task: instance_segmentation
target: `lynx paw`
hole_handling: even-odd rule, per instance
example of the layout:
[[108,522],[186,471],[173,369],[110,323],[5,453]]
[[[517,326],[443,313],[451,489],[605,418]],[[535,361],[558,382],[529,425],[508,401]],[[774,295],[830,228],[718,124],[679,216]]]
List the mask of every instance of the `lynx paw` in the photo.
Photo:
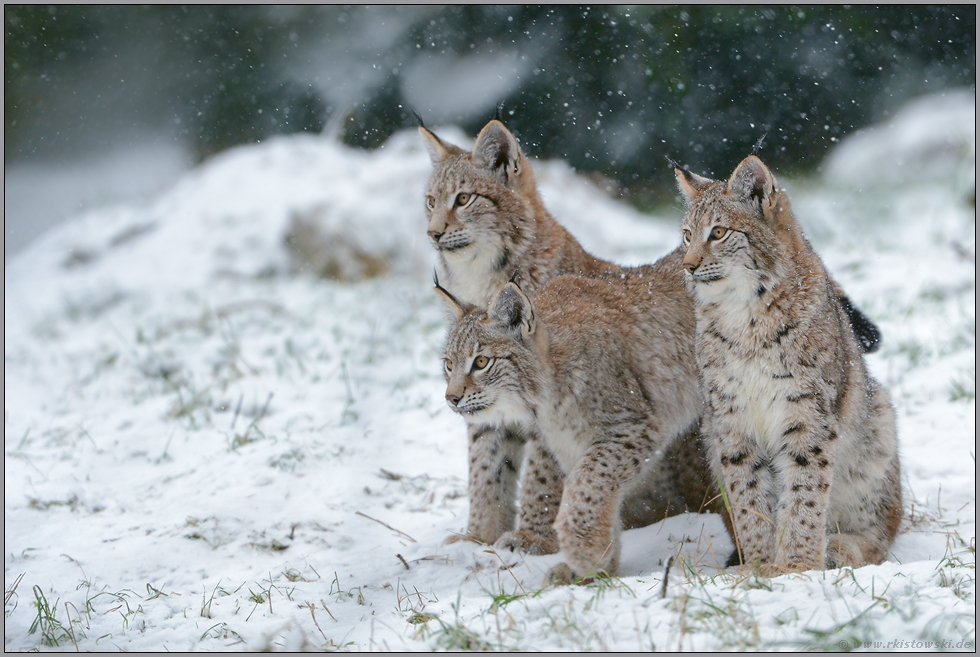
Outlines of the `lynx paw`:
[[558,553],[559,547],[556,538],[544,536],[521,530],[506,533],[493,544],[496,549],[508,549],[512,551],[519,551],[534,555],[544,555]]
[[570,566],[563,562],[550,568],[545,575],[544,586],[562,586],[569,585],[575,582],[575,576]]
[[445,539],[442,543],[445,546],[464,541],[484,545],[483,541],[476,537],[469,534],[453,534]]
[[544,586],[562,586],[574,584],[581,585],[586,585],[595,582],[597,578],[601,579],[610,577],[610,574],[604,570],[581,577],[577,577],[571,567],[566,563],[562,562],[551,568],[546,574],[544,582]]
[[751,564],[738,565],[730,566],[745,576],[755,576],[769,579],[793,573],[800,573],[812,569],[804,564],[797,564],[781,565],[773,563],[760,563],[756,562]]

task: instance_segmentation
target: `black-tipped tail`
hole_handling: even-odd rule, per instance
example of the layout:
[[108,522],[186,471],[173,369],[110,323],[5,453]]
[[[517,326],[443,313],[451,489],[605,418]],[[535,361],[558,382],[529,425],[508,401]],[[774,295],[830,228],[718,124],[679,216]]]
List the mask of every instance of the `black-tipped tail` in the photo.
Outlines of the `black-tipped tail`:
[[880,348],[881,333],[876,324],[851,302],[847,296],[840,296],[839,300],[848,317],[849,321],[863,353],[868,354],[876,352]]

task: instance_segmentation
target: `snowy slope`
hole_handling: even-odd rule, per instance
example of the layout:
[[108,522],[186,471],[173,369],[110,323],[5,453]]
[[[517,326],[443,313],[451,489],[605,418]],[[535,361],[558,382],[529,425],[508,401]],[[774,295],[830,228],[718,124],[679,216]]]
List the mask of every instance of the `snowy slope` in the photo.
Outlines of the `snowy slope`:
[[[189,173],[175,187],[139,206],[107,208],[77,217],[25,250],[5,267],[5,591],[5,650],[259,650],[606,649],[859,648],[862,641],[951,641],[945,648],[973,649],[975,616],[975,107],[973,96],[953,93],[937,102],[912,105],[892,122],[846,140],[828,159],[821,179],[786,181],[798,216],[838,280],[884,331],[884,346],[868,360],[896,403],[906,480],[907,520],[887,562],[879,566],[762,579],[737,577],[716,567],[731,548],[718,516],[689,514],[624,534],[623,577],[587,586],[541,590],[542,575],[559,557],[523,557],[467,543],[442,546],[444,537],[464,530],[467,510],[465,424],[445,407],[439,353],[445,328],[429,279],[433,259],[425,240],[421,193],[431,165],[415,132],[401,133],[376,153],[350,149],[318,137],[294,136],[225,152]],[[678,243],[679,208],[651,218],[608,198],[561,162],[540,162],[534,167],[548,207],[593,252],[625,263],[651,261]],[[300,224],[330,253],[330,265],[299,259],[284,238]],[[923,171],[905,164],[941,141],[952,144]],[[343,281],[318,279],[307,269],[326,267]],[[437,132],[457,144],[467,137],[448,128]]]

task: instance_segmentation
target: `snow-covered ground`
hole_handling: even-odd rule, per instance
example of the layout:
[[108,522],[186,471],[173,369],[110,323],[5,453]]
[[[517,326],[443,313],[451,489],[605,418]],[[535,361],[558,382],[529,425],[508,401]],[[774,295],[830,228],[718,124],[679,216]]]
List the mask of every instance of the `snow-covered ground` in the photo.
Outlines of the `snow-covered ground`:
[[[430,165],[417,133],[401,133],[376,153],[349,149],[324,138],[293,136],[226,152],[187,174],[172,188],[142,205],[113,207],[77,217],[43,236],[5,266],[5,650],[418,650],[451,649],[599,650],[833,649],[942,647],[975,649],[975,99],[971,90],[911,105],[891,121],[841,143],[818,178],[785,181],[801,221],[838,280],[884,331],[883,347],[868,360],[898,408],[907,516],[887,562],[879,566],[763,578],[739,576],[716,567],[732,549],[718,516],[688,514],[624,534],[623,576],[585,586],[541,589],[543,573],[560,557],[523,557],[464,542],[443,547],[442,539],[465,528],[467,508],[465,424],[446,407],[439,355],[445,327],[431,281],[421,195]],[[540,162],[535,168],[549,208],[593,253],[626,263],[652,261],[678,243],[679,201],[654,218],[606,197],[562,162]],[[323,246],[315,257],[285,246],[290,231]],[[459,144],[467,138],[448,128],[437,132]],[[332,272],[338,280],[318,279],[309,270]]]

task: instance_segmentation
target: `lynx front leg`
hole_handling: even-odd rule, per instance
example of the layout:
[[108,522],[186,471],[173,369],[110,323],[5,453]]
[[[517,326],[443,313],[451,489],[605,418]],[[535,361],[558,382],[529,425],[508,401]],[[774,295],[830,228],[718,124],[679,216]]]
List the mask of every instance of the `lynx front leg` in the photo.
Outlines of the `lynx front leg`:
[[553,554],[559,550],[558,538],[553,526],[561,503],[564,476],[560,467],[541,439],[534,439],[529,441],[525,449],[526,459],[522,480],[520,499],[520,516],[518,530],[504,534],[496,543],[496,547],[527,552],[534,555]]
[[564,491],[555,526],[560,547],[568,565],[560,564],[547,576],[551,581],[568,579],[568,569],[574,577],[603,572],[615,573],[619,564],[621,523],[620,507],[625,492],[640,474],[642,465],[653,451],[650,438],[633,436],[596,444],[589,448],[566,478]]
[[774,521],[769,496],[774,486],[768,460],[756,441],[733,430],[726,435],[724,424],[713,426],[706,422],[705,431],[713,470],[718,473],[730,507],[730,518],[734,527],[736,550],[726,565],[731,566],[758,563],[771,563],[775,556]]
[[777,543],[775,565],[780,569],[795,570],[824,569],[826,559],[828,511],[833,474],[834,454],[837,436],[833,429],[823,426],[812,426],[801,422],[786,428],[784,435],[784,443],[773,461],[782,483],[776,515],[776,539]]
[[469,425],[468,429],[469,441],[469,482],[468,491],[470,506],[467,533],[463,536],[451,536],[445,543],[450,543],[460,540],[475,540],[482,543],[494,543],[503,533],[513,530],[516,511],[515,503],[518,473],[523,450],[524,436],[505,428],[475,425]]

